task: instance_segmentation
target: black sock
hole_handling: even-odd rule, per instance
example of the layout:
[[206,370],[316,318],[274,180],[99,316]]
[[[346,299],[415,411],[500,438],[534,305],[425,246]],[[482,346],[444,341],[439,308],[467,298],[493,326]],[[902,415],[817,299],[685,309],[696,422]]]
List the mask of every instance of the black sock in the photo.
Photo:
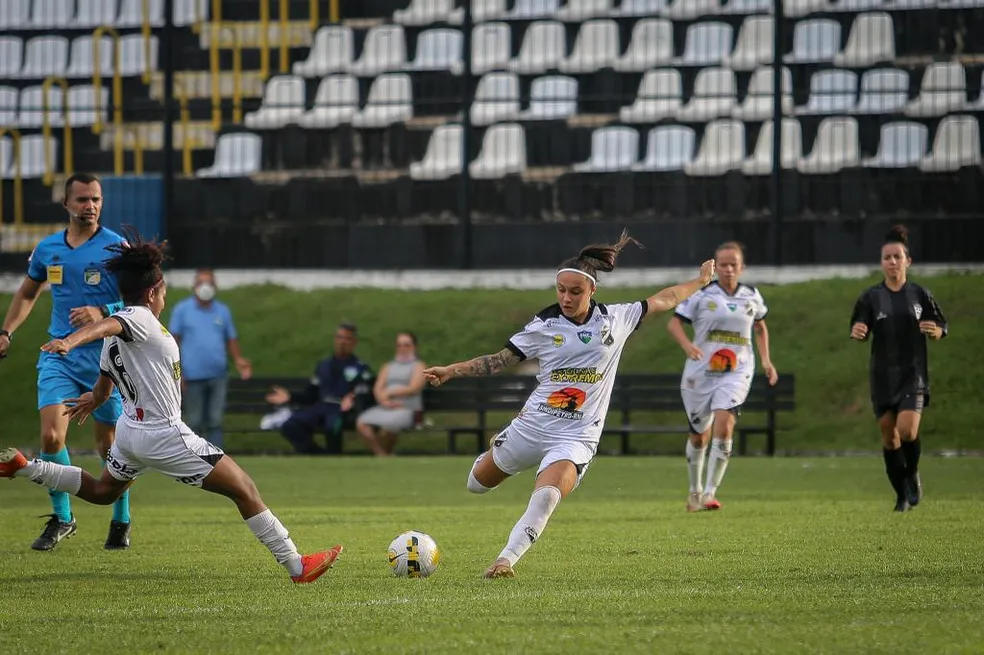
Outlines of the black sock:
[[918,438],[911,441],[903,441],[901,445],[901,449],[904,455],[906,464],[906,474],[909,476],[915,475],[918,471],[918,467],[921,451],[921,443]]
[[888,478],[899,499],[905,498],[906,459],[901,448],[893,450],[883,449],[883,454]]

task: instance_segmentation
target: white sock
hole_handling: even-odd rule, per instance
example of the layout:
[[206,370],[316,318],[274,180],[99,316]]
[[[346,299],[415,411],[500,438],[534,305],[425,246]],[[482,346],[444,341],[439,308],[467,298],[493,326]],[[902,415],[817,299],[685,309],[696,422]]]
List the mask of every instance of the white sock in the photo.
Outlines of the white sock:
[[705,458],[707,447],[703,446],[699,448],[695,447],[688,438],[686,445],[686,458],[688,463],[688,467],[690,487],[689,489],[690,493],[701,493],[703,486],[703,478]]
[[732,449],[732,441],[715,438],[712,441],[707,473],[707,482],[704,493],[711,496],[715,495],[723,479],[725,473]]
[[26,477],[32,481],[49,489],[60,491],[75,495],[80,491],[82,477],[82,469],[74,466],[67,466],[38,459],[34,459],[15,473],[15,477]]
[[299,576],[303,571],[302,559],[295,545],[289,537],[288,531],[278,519],[268,509],[246,520],[246,523],[258,540],[269,549],[277,561],[287,569],[291,576]]
[[533,492],[527,510],[517,523],[510,534],[509,541],[498,557],[507,559],[514,566],[522,556],[535,542],[545,528],[548,520],[562,498],[560,490],[553,486],[545,486],[537,489]]
[[478,456],[474,463],[470,471],[466,485],[467,489],[472,493],[479,494],[483,494],[492,490],[492,488],[482,485],[477,479],[474,474],[474,470],[486,455],[484,452],[483,454]]

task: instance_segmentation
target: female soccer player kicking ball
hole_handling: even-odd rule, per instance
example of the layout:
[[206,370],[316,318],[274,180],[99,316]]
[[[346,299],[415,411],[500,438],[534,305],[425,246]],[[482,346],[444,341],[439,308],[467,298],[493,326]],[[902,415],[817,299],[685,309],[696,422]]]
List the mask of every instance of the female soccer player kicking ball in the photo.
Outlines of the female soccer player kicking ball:
[[515,564],[539,537],[559,502],[578,485],[596,452],[603,428],[622,349],[647,313],[668,311],[711,281],[714,271],[714,260],[704,262],[696,279],[661,291],[641,302],[606,305],[594,302],[598,271],[613,271],[618,254],[626,244],[637,243],[624,232],[617,244],[586,246],[577,257],[562,262],[555,279],[557,303],[541,311],[496,354],[484,355],[465,362],[428,368],[423,371],[434,387],[456,377],[490,375],[528,358],[539,359],[538,385],[514,420],[492,439],[490,450],[477,459],[468,476],[467,487],[472,493],[485,494],[509,477],[536,466],[535,487],[527,509],[513,529],[501,554],[483,575],[487,578],[513,577]]
[[937,340],[946,336],[948,329],[946,319],[930,292],[906,278],[911,261],[907,245],[907,230],[902,226],[895,226],[888,232],[881,250],[881,265],[885,280],[864,292],[856,303],[851,319],[851,338],[863,342],[873,335],[870,354],[869,378],[872,407],[881,432],[887,476],[896,494],[895,511],[906,511],[919,503],[922,497],[922,487],[918,469],[921,448],[918,436],[922,409],[930,404],[927,338]]
[[[687,357],[681,383],[681,395],[690,426],[690,434],[686,448],[690,484],[687,511],[716,510],[722,507],[715,495],[723,479],[731,452],[735,424],[749,392],[755,368],[755,353],[751,347],[753,330],[762,366],[770,385],[776,385],[778,375],[771,361],[769,336],[765,321],[768,310],[761,295],[755,288],[739,282],[744,266],[743,249],[737,242],[726,242],[714,252],[718,280],[679,305],[667,328]],[[706,485],[703,480],[704,459],[713,430]],[[688,339],[683,323],[693,324],[694,340]]]
[[311,583],[327,571],[342,551],[341,546],[306,556],[300,555],[283,525],[265,506],[253,481],[228,455],[190,430],[181,420],[181,368],[177,343],[158,319],[165,306],[166,288],[160,266],[164,259],[163,247],[134,235],[128,242],[107,247],[117,254],[105,264],[115,274],[126,307],[107,319],[90,325],[62,339],[54,339],[41,348],[46,352],[64,356],[76,347],[105,338],[100,361],[101,374],[92,392],[72,400],[66,414],[81,424],[109,397],[115,383],[123,398],[124,413],[118,421],[116,439],[109,452],[107,466],[98,480],[80,468],[37,459],[30,462],[16,449],[0,450],[0,477],[24,477],[47,488],[65,491],[93,504],[110,505],[125,492],[136,477],[151,469],[174,479],[231,498],[252,531],[286,569],[295,583]]

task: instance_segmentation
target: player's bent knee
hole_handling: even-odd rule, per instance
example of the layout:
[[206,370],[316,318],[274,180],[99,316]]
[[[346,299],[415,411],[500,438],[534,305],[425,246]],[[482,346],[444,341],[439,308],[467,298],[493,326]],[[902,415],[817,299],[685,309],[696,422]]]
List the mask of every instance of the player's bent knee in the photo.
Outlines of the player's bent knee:
[[469,473],[466,485],[469,492],[476,494],[485,494],[492,490],[495,487],[487,487],[481,484],[474,475],[474,471],[472,469]]

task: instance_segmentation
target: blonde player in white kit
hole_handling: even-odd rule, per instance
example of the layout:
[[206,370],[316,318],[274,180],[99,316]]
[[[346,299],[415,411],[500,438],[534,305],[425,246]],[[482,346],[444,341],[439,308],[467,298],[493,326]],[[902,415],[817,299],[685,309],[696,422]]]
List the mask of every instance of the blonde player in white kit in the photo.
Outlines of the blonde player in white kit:
[[467,489],[475,494],[487,493],[511,475],[536,467],[535,488],[526,511],[512,530],[505,548],[483,575],[488,578],[513,577],[515,564],[539,537],[560,500],[577,486],[596,452],[604,425],[622,348],[647,314],[667,311],[711,281],[715,265],[711,259],[702,265],[699,278],[661,291],[647,299],[632,303],[606,305],[594,302],[598,271],[612,271],[621,248],[635,241],[623,233],[617,244],[587,246],[578,256],[562,263],[555,277],[557,303],[541,311],[497,353],[454,364],[425,369],[424,374],[435,387],[455,377],[491,375],[530,357],[539,360],[538,384],[513,422],[492,439],[490,450],[477,459],[468,476]]
[[[738,282],[744,267],[743,249],[737,242],[727,242],[718,247],[715,254],[717,280],[678,306],[668,325],[668,330],[688,357],[681,380],[681,394],[691,431],[686,447],[690,484],[687,511],[716,510],[722,506],[715,496],[723,478],[732,449],[732,436],[737,418],[748,394],[755,369],[755,353],[752,348],[752,330],[764,370],[771,386],[777,383],[778,375],[770,359],[769,336],[765,320],[768,309],[761,295],[755,288]],[[703,480],[704,459],[712,429],[713,437],[705,484]],[[687,338],[683,323],[692,324],[694,340]]]
[[82,423],[97,407],[107,400],[114,385],[121,391],[124,407],[102,477],[97,479],[79,468],[35,459],[29,463],[17,449],[0,450],[0,477],[25,477],[47,488],[65,491],[93,504],[110,505],[142,474],[151,469],[179,481],[232,499],[252,532],[286,569],[295,583],[311,583],[329,569],[341,552],[341,546],[307,556],[300,555],[283,525],[265,506],[251,478],[225,453],[190,430],[181,420],[181,367],[177,343],[158,319],[165,306],[166,288],[160,266],[165,257],[161,245],[141,241],[137,234],[128,242],[107,248],[117,254],[105,264],[115,274],[126,307],[110,317],[42,347],[43,351],[62,355],[83,344],[104,339],[100,378],[92,391],[68,402],[67,416]]

